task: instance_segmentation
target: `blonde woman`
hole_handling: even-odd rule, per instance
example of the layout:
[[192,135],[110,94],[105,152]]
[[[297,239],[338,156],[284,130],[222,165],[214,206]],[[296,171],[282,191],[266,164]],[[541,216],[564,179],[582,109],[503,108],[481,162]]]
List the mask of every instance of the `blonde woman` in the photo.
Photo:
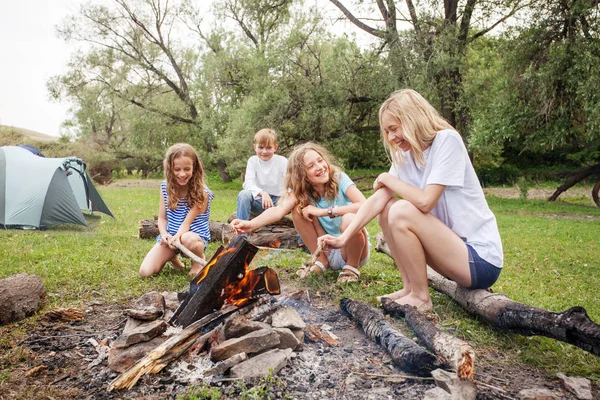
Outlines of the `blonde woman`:
[[446,277],[467,288],[488,288],[498,279],[503,263],[502,245],[495,217],[489,208],[461,137],[420,94],[413,90],[405,89],[393,93],[381,106],[379,116],[382,139],[392,159],[392,166],[388,172],[380,174],[374,183],[375,193],[364,203],[351,223],[339,238],[327,235],[318,239],[335,248],[345,246],[349,238],[376,216],[403,280],[403,288],[386,296],[399,303],[414,306],[424,311],[432,308],[427,279],[427,265]]
[[[323,147],[310,141],[295,148],[289,156],[285,180],[285,186],[288,190],[279,201],[276,207],[269,208],[257,217],[249,221],[236,219],[230,223],[239,234],[249,233],[261,227],[277,221],[291,212],[295,227],[308,249],[314,254],[317,248],[317,237],[327,234],[339,236],[351,222],[360,205],[365,201],[365,197],[345,173],[336,166],[332,155]],[[348,237],[344,246],[322,253],[314,264],[297,272],[300,277],[304,277],[311,273],[320,273],[329,268],[341,271],[338,278],[339,283],[357,281],[360,276],[360,267],[367,262],[369,255],[368,240],[366,230],[360,229]]]

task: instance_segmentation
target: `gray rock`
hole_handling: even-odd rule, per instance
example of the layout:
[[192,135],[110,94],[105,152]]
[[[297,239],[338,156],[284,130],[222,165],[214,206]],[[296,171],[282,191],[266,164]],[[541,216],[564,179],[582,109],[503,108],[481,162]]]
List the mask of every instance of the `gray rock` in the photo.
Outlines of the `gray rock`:
[[564,387],[570,392],[574,394],[578,399],[583,400],[592,400],[593,398],[591,390],[591,381],[585,378],[571,377],[566,376],[562,373],[558,373],[557,376],[562,382]]
[[288,348],[294,350],[300,345],[300,341],[299,341],[291,330],[287,328],[274,328],[274,331],[279,335],[280,343],[277,347],[281,349]]
[[112,343],[112,348],[123,348],[142,342],[147,342],[160,335],[166,330],[168,326],[166,322],[162,320],[157,320],[142,324],[126,333],[124,333]]
[[289,355],[292,353],[292,349],[273,349],[252,358],[231,368],[230,373],[232,377],[240,379],[264,377],[270,374],[276,375],[282,368],[286,366]]
[[275,328],[303,329],[307,327],[305,323],[295,309],[288,307],[282,307],[275,312],[271,317],[271,325]]
[[263,329],[261,330],[252,332],[242,337],[227,340],[211,350],[211,359],[213,362],[223,360],[233,356],[235,354],[242,353],[251,354],[260,352],[267,349],[270,349],[280,344],[279,334],[272,330]]
[[559,400],[559,396],[558,396],[551,391],[547,389],[541,388],[532,388],[530,389],[525,389],[520,391],[517,395],[519,400]]

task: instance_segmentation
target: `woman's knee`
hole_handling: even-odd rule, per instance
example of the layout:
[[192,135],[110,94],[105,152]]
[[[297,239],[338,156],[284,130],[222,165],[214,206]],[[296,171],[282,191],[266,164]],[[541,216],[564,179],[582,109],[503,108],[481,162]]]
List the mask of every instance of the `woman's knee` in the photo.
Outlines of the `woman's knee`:
[[388,221],[394,221],[394,226],[406,226],[412,222],[419,216],[422,216],[423,214],[419,209],[410,202],[406,200],[397,201],[389,207],[388,216]]

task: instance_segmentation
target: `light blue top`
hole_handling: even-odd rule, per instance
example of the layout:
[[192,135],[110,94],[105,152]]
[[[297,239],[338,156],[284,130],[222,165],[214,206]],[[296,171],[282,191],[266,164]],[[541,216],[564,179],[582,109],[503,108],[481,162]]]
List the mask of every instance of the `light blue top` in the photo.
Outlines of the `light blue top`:
[[[187,203],[187,197],[178,200],[177,208],[173,210],[168,208],[168,198],[166,190],[166,182],[162,180],[161,187],[161,191],[167,215],[167,232],[172,235],[175,235],[189,212],[190,208]],[[198,215],[190,225],[190,231],[197,233],[205,242],[209,242],[211,237],[210,235],[209,222],[211,201],[213,200],[214,196],[212,192],[205,185],[204,190],[208,197],[208,202],[206,211],[203,213]],[[157,242],[160,242],[161,236],[160,233],[157,237]]]
[[[332,206],[338,205],[339,206],[344,206],[352,203],[352,201],[347,197],[346,192],[349,187],[356,184],[343,172],[341,172],[338,183],[338,192],[336,196],[332,201],[325,198],[321,198],[316,202],[313,201],[313,205],[321,209],[327,209]],[[343,217],[339,216],[331,219],[328,215],[323,217],[318,217],[319,222],[327,233],[336,237],[341,235],[340,227]]]

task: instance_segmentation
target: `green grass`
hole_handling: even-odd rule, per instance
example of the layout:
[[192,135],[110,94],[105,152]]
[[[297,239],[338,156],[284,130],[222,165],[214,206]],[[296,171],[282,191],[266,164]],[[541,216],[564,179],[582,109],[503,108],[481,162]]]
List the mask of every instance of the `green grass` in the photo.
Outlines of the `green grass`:
[[[91,301],[125,302],[149,291],[182,290],[190,282],[185,274],[166,268],[160,275],[147,279],[138,278],[138,267],[154,241],[138,239],[139,220],[152,218],[157,212],[159,193],[159,180],[152,180],[139,187],[127,179],[128,185],[112,185],[98,189],[117,219],[96,215],[86,217],[91,227],[67,226],[54,227],[45,231],[0,230],[0,279],[22,272],[40,275],[48,294],[48,304],[42,312],[58,306],[66,307],[79,306]],[[573,306],[584,306],[594,321],[600,322],[600,299],[597,295],[600,284],[600,209],[588,206],[532,200],[504,199],[489,196],[490,206],[496,215],[502,236],[505,255],[505,267],[499,280],[494,286],[495,291],[504,293],[514,300],[559,313]],[[518,361],[554,373],[559,371],[572,375],[600,379],[600,358],[568,344],[542,337],[529,338],[503,333],[467,313],[446,296],[432,292],[435,312],[439,315],[439,324],[453,328],[456,335],[470,341],[482,355],[499,364],[513,365]],[[282,252],[259,251],[253,262],[255,266],[267,265],[276,268],[283,282],[321,292],[335,302],[345,296],[375,304],[375,297],[401,288],[400,277],[390,257],[372,251],[372,258],[364,268],[360,282],[341,286],[335,284],[336,275],[333,271],[300,282],[293,273],[309,256],[299,250]],[[34,317],[17,323],[0,327],[0,383],[10,376],[11,368],[27,359],[27,351],[10,349],[36,321]],[[235,209],[236,196],[242,184],[238,181],[226,184],[210,180],[209,185],[215,194],[211,219],[223,222]],[[372,239],[379,229],[373,220],[367,227]],[[217,249],[217,243],[210,243],[207,252],[209,256]],[[211,396],[209,392],[197,396]]]

